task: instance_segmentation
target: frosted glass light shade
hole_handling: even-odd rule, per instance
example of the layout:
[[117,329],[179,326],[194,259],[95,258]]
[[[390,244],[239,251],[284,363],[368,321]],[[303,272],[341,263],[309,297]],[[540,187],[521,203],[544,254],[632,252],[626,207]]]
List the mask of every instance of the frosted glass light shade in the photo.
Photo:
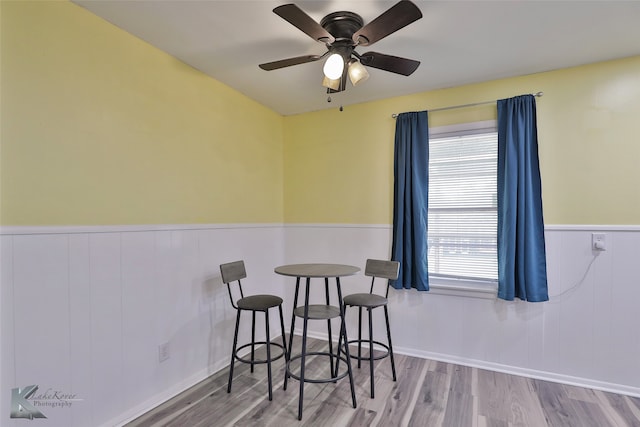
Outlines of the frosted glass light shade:
[[361,82],[365,81],[369,78],[369,74],[365,67],[356,59],[352,59],[349,63],[348,74],[351,81],[354,86]]
[[323,69],[324,75],[328,78],[332,80],[340,79],[344,70],[344,60],[341,55],[334,53],[329,56],[324,65]]
[[341,81],[341,78],[335,79],[329,79],[329,78],[325,76],[322,83],[323,86],[333,90],[339,90]]

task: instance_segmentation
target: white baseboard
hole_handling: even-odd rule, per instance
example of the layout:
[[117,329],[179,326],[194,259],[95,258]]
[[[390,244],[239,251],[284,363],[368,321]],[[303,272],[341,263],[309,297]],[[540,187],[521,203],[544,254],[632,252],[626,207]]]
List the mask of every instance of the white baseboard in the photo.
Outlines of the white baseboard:
[[[593,389],[614,393],[636,397],[640,397],[640,388],[613,383],[599,381],[591,379],[560,374],[506,365],[485,361],[432,352],[419,351],[404,347],[398,347],[394,346],[394,354],[400,354],[419,358],[432,360],[472,367],[547,381]],[[327,335],[322,333],[309,332],[308,337],[324,340],[327,340]],[[301,336],[302,330],[295,330],[295,334]]]
[[[636,397],[640,397],[640,389],[635,387],[560,374],[512,366],[432,352],[417,351],[413,349],[402,347],[394,347],[394,353],[415,357],[494,371],[514,375],[587,388]],[[117,418],[111,420],[99,427],[111,427],[116,426],[121,427],[197,384],[227,367],[226,361],[220,361],[212,367],[202,370],[152,398],[128,411]],[[327,334],[311,332],[307,336],[316,339],[327,340]],[[301,339],[302,331],[297,328],[293,333]]]
[[412,349],[394,347],[394,353],[416,357],[483,369],[531,378],[604,391],[636,397],[640,397],[640,388],[613,383],[604,382],[586,378],[572,376],[550,372],[524,368],[473,359],[463,358],[451,355],[429,352],[423,352]]
[[212,366],[202,370],[178,383],[166,390],[154,396],[143,403],[129,410],[117,417],[101,425],[100,427],[121,427],[146,413],[192,387],[202,381],[215,374],[228,366],[227,361],[221,361]]

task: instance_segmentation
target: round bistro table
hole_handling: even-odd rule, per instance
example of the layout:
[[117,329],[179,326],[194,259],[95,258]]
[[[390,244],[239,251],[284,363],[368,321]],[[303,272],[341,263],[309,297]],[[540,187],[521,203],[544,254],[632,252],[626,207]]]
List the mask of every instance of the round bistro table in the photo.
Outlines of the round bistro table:
[[[352,370],[348,346],[344,348],[345,356],[341,357],[341,350],[338,346],[336,354],[334,354],[331,334],[331,319],[340,317],[340,338],[348,343],[344,314],[340,278],[356,274],[361,270],[357,267],[343,264],[314,263],[310,264],[295,264],[279,266],[274,269],[275,273],[286,276],[296,277],[296,282],[293,311],[285,376],[284,389],[286,389],[289,376],[300,381],[298,413],[298,419],[302,420],[303,404],[303,394],[305,382],[316,383],[336,382],[348,375],[350,383],[353,407],[356,408],[356,401]],[[329,352],[306,352],[308,320],[327,320]],[[305,358],[310,355],[329,356],[331,373],[331,378],[316,379],[305,378]],[[324,304],[309,304],[309,297],[312,278],[324,279],[325,299]],[[303,318],[302,346],[300,354],[292,356],[293,335],[296,317]],[[330,303],[329,286],[330,279],[335,279],[338,298],[337,306]],[[306,279],[304,304],[299,307],[298,303],[301,278]],[[300,371],[298,376],[292,373],[290,367],[290,361],[300,359]],[[339,373],[339,362],[344,361],[347,367],[346,372]]]

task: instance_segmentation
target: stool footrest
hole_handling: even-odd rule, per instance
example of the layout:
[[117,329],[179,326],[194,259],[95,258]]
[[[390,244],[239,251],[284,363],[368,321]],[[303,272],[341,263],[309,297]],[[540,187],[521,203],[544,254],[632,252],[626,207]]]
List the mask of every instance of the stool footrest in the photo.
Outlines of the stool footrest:
[[[237,348],[237,349],[234,355],[235,359],[241,362],[251,364],[258,364],[267,363],[270,361],[266,359],[254,359],[253,361],[249,358],[241,357],[237,354],[243,349],[252,346],[252,343],[248,343]],[[272,362],[281,358],[285,355],[286,349],[284,349],[283,345],[272,341],[269,345],[280,348],[281,353],[274,357],[270,357]],[[267,345],[266,341],[256,341],[254,344],[256,346],[263,345]]]
[[[389,356],[390,353],[388,345],[374,340],[373,343],[383,348],[384,353],[380,355],[375,355],[373,359],[375,360],[379,360]],[[360,343],[361,345],[366,344],[369,351],[372,351],[369,347],[370,341],[367,339],[358,340],[357,338],[353,340],[349,340],[347,344],[354,344],[356,345]],[[370,356],[363,357],[365,356],[360,357],[352,351],[351,351],[349,356],[353,359],[365,361],[370,361]]]

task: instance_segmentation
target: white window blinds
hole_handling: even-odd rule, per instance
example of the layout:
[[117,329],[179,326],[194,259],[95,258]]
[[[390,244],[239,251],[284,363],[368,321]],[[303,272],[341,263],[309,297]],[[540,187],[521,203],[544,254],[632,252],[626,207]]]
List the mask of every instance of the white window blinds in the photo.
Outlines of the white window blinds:
[[428,260],[429,273],[431,277],[453,278],[493,282],[497,280],[497,133],[494,128],[489,131],[485,129],[431,137],[429,143],[429,151]]

